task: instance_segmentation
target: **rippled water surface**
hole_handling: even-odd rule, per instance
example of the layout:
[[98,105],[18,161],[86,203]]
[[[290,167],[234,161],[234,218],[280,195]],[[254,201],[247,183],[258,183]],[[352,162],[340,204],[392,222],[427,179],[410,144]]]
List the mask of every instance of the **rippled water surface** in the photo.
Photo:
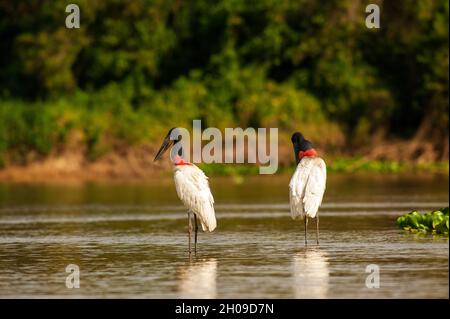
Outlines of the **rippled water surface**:
[[[234,180],[230,178],[212,178],[211,185],[216,200],[217,230],[212,233],[199,233],[199,251],[196,257],[187,258],[187,214],[177,198],[171,178],[140,184],[28,185],[16,184],[0,184],[0,298],[35,297],[215,298],[448,298],[448,238],[408,234],[396,228],[395,217],[414,209],[424,212],[448,205],[448,177],[331,175],[320,215],[320,246],[315,245],[314,221],[310,221],[309,235],[310,243],[306,249],[303,240],[303,222],[290,220],[287,188],[289,176],[261,176]],[[70,263],[80,267],[80,288],[67,289],[65,268]],[[380,288],[366,288],[366,267],[371,264],[379,265],[380,273]]]

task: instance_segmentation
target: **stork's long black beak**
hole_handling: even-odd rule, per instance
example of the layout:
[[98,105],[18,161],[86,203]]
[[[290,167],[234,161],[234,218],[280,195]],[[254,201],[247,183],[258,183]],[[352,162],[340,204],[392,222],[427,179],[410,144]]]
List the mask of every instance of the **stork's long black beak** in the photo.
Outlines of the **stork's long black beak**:
[[174,141],[170,139],[170,134],[168,134],[165,138],[159,150],[154,159],[154,161],[155,161],[159,160],[162,156],[170,147],[173,143]]

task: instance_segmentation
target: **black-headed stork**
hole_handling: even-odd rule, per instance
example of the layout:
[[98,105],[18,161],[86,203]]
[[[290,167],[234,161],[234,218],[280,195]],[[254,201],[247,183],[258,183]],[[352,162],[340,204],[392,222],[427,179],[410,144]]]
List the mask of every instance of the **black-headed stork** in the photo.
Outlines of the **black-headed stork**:
[[290,181],[289,187],[290,189],[290,205],[291,215],[294,220],[301,216],[304,220],[305,234],[305,246],[307,243],[307,231],[308,217],[316,219],[316,235],[317,245],[319,242],[319,220],[318,211],[322,201],[326,186],[326,164],[317,154],[311,142],[305,139],[301,133],[297,132],[292,135],[291,140],[293,145],[297,167]]
[[182,158],[183,154],[181,144],[177,145],[181,140],[181,135],[176,128],[172,128],[168,133],[163,142],[154,160],[159,160],[166,151],[172,146],[179,145],[178,152],[171,152],[171,160],[173,164],[174,180],[177,194],[180,199],[188,211],[189,254],[191,254],[191,240],[192,228],[191,211],[194,215],[195,231],[194,252],[196,253],[198,226],[197,217],[199,218],[203,231],[212,232],[216,227],[216,222],[214,206],[214,200],[209,186],[208,179],[204,172],[195,165],[186,161]]

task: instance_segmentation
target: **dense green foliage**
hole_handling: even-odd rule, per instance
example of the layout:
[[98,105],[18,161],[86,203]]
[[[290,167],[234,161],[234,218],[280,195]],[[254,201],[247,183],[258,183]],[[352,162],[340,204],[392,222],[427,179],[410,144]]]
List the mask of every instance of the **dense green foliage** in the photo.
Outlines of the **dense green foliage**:
[[93,159],[114,148],[154,140],[170,127],[177,125],[189,127],[195,118],[202,119],[205,126],[228,127],[278,127],[287,134],[299,128],[314,141],[335,151],[367,145],[373,136],[411,138],[425,120],[433,122],[430,139],[439,141],[448,137],[448,36],[449,6],[446,0],[370,1],[381,5],[381,29],[366,29],[365,24],[367,1],[353,0],[312,1],[306,0],[213,1],[203,0],[184,1],[150,0],[70,1],[81,6],[81,29],[65,29],[66,1],[0,1],[0,163],[26,161],[67,145],[78,131],[89,158]]
[[425,214],[419,214],[418,212],[414,211],[398,218],[397,223],[400,227],[404,229],[412,232],[425,233],[430,232],[436,234],[449,235],[449,208],[448,207],[435,211]]

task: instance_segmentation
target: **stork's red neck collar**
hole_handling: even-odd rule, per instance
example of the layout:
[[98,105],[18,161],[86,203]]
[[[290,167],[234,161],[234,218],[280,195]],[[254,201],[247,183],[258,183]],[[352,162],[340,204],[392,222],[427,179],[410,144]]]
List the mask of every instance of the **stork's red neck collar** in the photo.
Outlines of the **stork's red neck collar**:
[[300,151],[299,153],[299,157],[300,161],[303,157],[307,156],[316,157],[317,155],[317,153],[315,149],[309,149],[305,151]]
[[191,163],[187,162],[182,158],[178,155],[176,155],[173,161],[174,165],[177,166],[188,165],[192,165]]

